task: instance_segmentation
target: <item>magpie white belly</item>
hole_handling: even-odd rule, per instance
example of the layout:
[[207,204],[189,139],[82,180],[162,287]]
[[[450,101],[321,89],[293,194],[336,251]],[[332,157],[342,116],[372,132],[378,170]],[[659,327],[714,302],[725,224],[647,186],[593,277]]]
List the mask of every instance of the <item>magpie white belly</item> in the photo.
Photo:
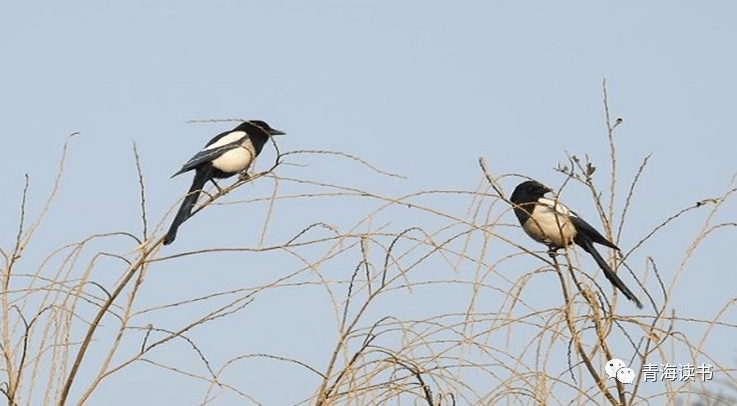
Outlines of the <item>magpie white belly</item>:
[[244,171],[250,166],[253,160],[254,154],[252,151],[245,147],[242,146],[228,151],[212,161],[212,166],[226,173],[236,173]]

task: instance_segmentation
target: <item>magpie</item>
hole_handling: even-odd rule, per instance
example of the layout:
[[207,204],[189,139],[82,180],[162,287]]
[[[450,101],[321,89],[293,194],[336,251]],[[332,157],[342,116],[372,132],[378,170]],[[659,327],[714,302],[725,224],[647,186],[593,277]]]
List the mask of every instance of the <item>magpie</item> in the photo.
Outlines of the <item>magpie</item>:
[[516,187],[510,199],[514,206],[514,212],[526,234],[534,240],[548,246],[552,252],[575,243],[592,256],[610,282],[623,293],[625,297],[636,304],[638,308],[642,308],[642,304],[595,249],[593,244],[597,243],[616,250],[620,250],[617,246],[609,241],[594,228],[575,213],[556,201],[544,197],[551,189],[536,181],[525,181]]
[[215,179],[227,178],[239,173],[244,173],[262,150],[271,135],[281,135],[285,133],[269,126],[266,122],[258,120],[244,121],[232,130],[221,133],[210,140],[203,149],[186,162],[180,170],[174,174],[172,178],[187,171],[195,170],[194,180],[175,217],[163,241],[164,245],[171,244],[175,239],[179,226],[190,217],[193,209],[204,186],[208,181],[212,181],[217,186]]

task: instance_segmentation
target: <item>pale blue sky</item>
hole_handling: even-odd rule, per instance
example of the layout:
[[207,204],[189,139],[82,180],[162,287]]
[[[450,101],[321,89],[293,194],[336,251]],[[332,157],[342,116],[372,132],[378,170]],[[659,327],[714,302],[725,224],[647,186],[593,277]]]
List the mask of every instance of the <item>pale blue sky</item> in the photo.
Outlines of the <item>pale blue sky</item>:
[[[599,165],[598,182],[606,183],[608,167],[601,84],[607,78],[612,116],[625,118],[616,135],[623,181],[630,180],[645,155],[653,153],[620,245],[627,249],[668,216],[697,200],[723,194],[737,168],[734,125],[737,61],[735,51],[737,6],[729,2],[558,2],[426,1],[354,3],[334,1],[287,1],[253,2],[234,1],[12,2],[0,11],[0,108],[3,155],[0,246],[8,247],[13,240],[24,173],[30,174],[29,215],[37,214],[50,188],[64,138],[73,131],[82,133],[71,142],[68,164],[60,195],[28,253],[41,254],[94,233],[140,230],[137,182],[130,145],[137,142],[146,178],[148,213],[156,223],[188,188],[190,176],[168,178],[213,135],[232,127],[233,123],[187,124],[188,119],[258,118],[289,134],[278,140],[281,150],[322,149],[355,154],[386,170],[405,175],[407,180],[389,180],[336,158],[304,158],[307,167],[285,167],[283,174],[347,184],[393,196],[428,189],[475,189],[480,177],[477,159],[484,156],[494,174],[520,172],[557,187],[564,177],[551,170],[569,154],[588,155]],[[314,300],[329,304],[320,292],[298,290],[257,300],[248,315],[258,320],[288,319],[287,326],[232,329],[202,331],[200,339],[220,348],[213,335],[237,332],[225,342],[243,344],[239,352],[270,352],[310,358],[296,347],[335,339],[309,322]],[[271,253],[232,272],[228,256],[184,258],[152,269],[150,303],[162,303],[221,288],[266,282]],[[697,255],[675,288],[673,306],[680,316],[709,317],[735,293],[734,230],[725,230]],[[182,227],[177,241],[162,254],[207,247],[257,245],[264,212],[251,215],[238,205],[210,207]],[[323,203],[289,203],[278,206],[267,242],[274,243],[319,220],[350,227],[375,204],[325,208]],[[641,268],[647,255],[655,257],[667,282],[704,213],[685,218],[640,253],[630,266]],[[109,383],[94,404],[120,405],[157,399],[130,391],[131,385],[143,385],[147,368],[139,374],[122,375]],[[312,382],[275,382],[260,376],[259,396],[267,404],[280,404],[311,395]],[[580,185],[567,189],[566,202],[599,227],[595,210]],[[268,193],[270,182],[245,186],[226,198],[229,202]],[[735,348],[731,339],[709,348],[734,366]],[[530,248],[541,249],[510,227],[506,236]],[[718,218],[735,222],[737,210],[732,202]],[[174,404],[193,404],[184,388]],[[284,386],[292,385],[299,394],[282,398]],[[300,323],[307,323],[296,338],[285,337]],[[158,388],[182,384],[157,377]],[[273,154],[269,148],[259,167],[265,167]],[[110,241],[103,248],[127,252]],[[504,185],[509,192],[516,184],[508,179]],[[550,292],[540,283],[540,295]]]

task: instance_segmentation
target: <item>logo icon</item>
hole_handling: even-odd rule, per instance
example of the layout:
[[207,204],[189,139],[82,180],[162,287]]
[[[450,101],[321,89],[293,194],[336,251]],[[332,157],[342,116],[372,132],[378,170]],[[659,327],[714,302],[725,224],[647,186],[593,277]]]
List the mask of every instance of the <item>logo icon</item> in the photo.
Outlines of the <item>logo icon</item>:
[[625,362],[619,359],[611,359],[606,363],[605,368],[606,375],[610,378],[615,378],[619,381],[624,384],[632,384],[635,379],[635,375],[634,371],[630,368],[628,368]]
[[632,384],[635,379],[635,375],[634,371],[630,368],[624,367],[625,368],[620,368],[617,372],[617,378],[621,383],[626,384]]

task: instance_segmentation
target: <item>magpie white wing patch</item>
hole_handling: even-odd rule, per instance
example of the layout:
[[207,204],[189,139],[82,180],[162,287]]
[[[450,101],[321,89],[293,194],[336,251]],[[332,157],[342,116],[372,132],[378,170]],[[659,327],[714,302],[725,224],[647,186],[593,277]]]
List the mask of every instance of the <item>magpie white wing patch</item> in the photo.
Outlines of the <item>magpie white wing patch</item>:
[[545,198],[539,198],[538,201],[538,206],[542,206],[547,207],[557,213],[568,216],[572,215],[574,216],[576,215],[572,211],[562,204],[551,199]]
[[242,138],[249,136],[245,131],[232,131],[211,144],[202,149],[203,151],[218,148],[225,145],[236,142],[240,142]]

